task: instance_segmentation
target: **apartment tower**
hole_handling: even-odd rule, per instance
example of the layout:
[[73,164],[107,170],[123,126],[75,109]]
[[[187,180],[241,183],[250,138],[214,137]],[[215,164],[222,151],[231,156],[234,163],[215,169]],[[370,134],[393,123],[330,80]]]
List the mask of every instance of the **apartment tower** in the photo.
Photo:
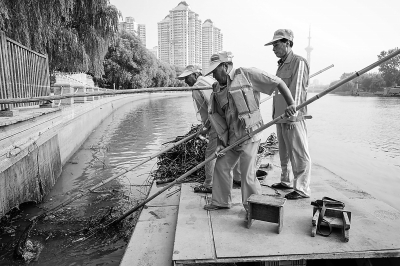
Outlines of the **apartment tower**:
[[[169,15],[160,22],[158,24],[158,46],[160,60],[167,62],[172,65],[183,67],[190,65],[201,65],[202,56],[201,47],[201,21],[198,14],[189,9],[189,5],[184,1],[182,1],[173,9],[169,11]],[[166,53],[168,50],[168,56]]]
[[146,47],[146,28],[145,24],[138,24],[137,27],[137,35],[144,46]]
[[223,50],[223,34],[222,34],[220,29],[214,26],[213,22],[209,19],[208,19],[203,23],[202,28],[202,68],[204,69],[208,67],[211,56],[213,54]]
[[169,15],[168,15],[160,22],[158,22],[158,57],[160,60],[169,64],[172,64],[171,49],[172,45],[171,47],[170,26],[171,28],[170,22],[171,20]]
[[126,17],[124,22],[120,22],[119,25],[119,30],[121,31],[123,30],[137,36],[144,46],[146,46],[146,29],[145,24],[138,24],[133,17]]

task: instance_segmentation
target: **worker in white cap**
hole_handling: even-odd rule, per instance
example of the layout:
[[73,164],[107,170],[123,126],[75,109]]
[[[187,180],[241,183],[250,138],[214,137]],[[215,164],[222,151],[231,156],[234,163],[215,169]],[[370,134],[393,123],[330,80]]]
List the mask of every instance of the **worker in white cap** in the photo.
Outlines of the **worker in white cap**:
[[[247,198],[253,194],[261,194],[261,186],[256,176],[256,158],[260,141],[260,133],[253,135],[253,131],[261,127],[263,123],[259,107],[260,99],[260,93],[272,94],[276,88],[281,92],[288,104],[285,112],[289,115],[295,114],[296,108],[289,90],[281,79],[256,68],[233,68],[232,57],[230,52],[223,51],[211,56],[209,67],[203,72],[205,76],[212,73],[214,78],[219,82],[213,84],[213,93],[211,94],[209,119],[218,134],[218,146],[216,151],[217,157],[213,179],[212,202],[203,207],[209,211],[231,207],[232,178],[231,171],[232,167],[240,160],[242,203],[247,211]],[[245,136],[250,136],[250,139],[240,144],[223,154],[220,151]]]
[[[284,197],[288,199],[298,199],[310,197],[311,163],[311,158],[309,153],[307,135],[307,129],[305,121],[307,117],[307,105],[288,118],[280,120],[276,125],[279,145],[279,153],[282,172],[281,171],[280,182],[272,185],[273,188],[282,189],[295,189]],[[309,80],[309,67],[307,61],[302,57],[293,53],[292,49],[293,45],[293,32],[289,29],[280,29],[275,32],[272,40],[265,45],[272,45],[275,55],[280,58],[276,75],[282,79],[289,88],[292,96],[294,97],[296,106],[304,103],[307,99],[307,88]],[[287,105],[282,95],[276,92],[273,101],[273,118],[278,117],[285,109]],[[289,162],[291,163],[293,175],[290,172]]]
[[[192,96],[197,119],[202,122],[203,128],[200,134],[207,134],[208,138],[208,144],[205,153],[205,157],[207,158],[213,155],[217,147],[217,132],[212,128],[208,118],[209,103],[212,90],[192,90]],[[202,76],[200,67],[192,65],[188,65],[178,77],[179,80],[184,80],[186,84],[192,87],[210,87],[217,81],[209,76]],[[201,185],[194,187],[194,192],[199,193],[212,193],[212,183],[215,163],[216,159],[215,159],[205,164],[205,181]],[[233,170],[234,183],[240,184],[240,172],[239,167],[235,166]]]

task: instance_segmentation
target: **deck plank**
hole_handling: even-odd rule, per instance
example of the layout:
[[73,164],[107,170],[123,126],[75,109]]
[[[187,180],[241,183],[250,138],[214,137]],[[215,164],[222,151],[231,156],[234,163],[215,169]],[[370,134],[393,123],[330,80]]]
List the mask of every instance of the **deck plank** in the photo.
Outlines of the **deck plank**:
[[161,206],[159,207],[150,207],[143,209],[138,222],[136,225],[134,232],[126,249],[122,260],[120,266],[136,266],[165,265],[172,265],[172,255],[173,249],[174,233],[176,226],[176,216],[178,212],[178,206]]
[[[175,185],[168,190],[163,192],[156,198],[148,203],[142,210],[122,260],[120,266],[137,266],[164,265],[173,265],[172,257],[178,213],[180,192],[170,195],[170,193],[180,188],[180,185]],[[154,181],[149,195],[156,193],[162,188],[157,186]],[[137,179],[132,181],[133,184],[143,184],[144,180]]]
[[[181,199],[175,242],[175,250],[180,254],[174,254],[173,261],[179,260],[181,264],[186,260],[201,262],[232,262],[260,260],[332,259],[353,258],[400,257],[400,212],[352,185],[352,184],[322,167],[313,165],[312,198],[285,202],[284,210],[283,229],[281,233],[277,234],[277,224],[255,220],[249,230],[246,226],[245,212],[241,202],[240,189],[234,189],[232,193],[233,203],[231,209],[214,211],[210,212],[212,232],[207,232],[205,224],[207,212],[202,209],[205,201],[195,193],[188,193],[190,187],[187,183],[181,187],[186,191],[184,200]],[[352,212],[349,243],[343,242],[342,235],[338,228],[329,237],[317,236],[311,237],[313,207],[310,201],[322,198],[325,195],[343,201],[346,205],[345,210]],[[279,168],[274,167],[263,182],[269,185],[278,181]],[[216,257],[212,253],[206,256],[201,248],[211,245],[210,238],[214,241]],[[267,186],[263,186],[263,194],[273,195],[275,191]],[[207,238],[199,237],[198,232],[202,232]],[[279,191],[283,195],[290,191]]]
[[175,238],[173,257],[174,261],[200,260],[209,259],[215,259],[215,253],[212,232],[210,222],[210,218],[207,212],[202,208],[206,203],[206,194],[201,194],[193,193],[193,191],[190,184],[182,184],[176,233]]

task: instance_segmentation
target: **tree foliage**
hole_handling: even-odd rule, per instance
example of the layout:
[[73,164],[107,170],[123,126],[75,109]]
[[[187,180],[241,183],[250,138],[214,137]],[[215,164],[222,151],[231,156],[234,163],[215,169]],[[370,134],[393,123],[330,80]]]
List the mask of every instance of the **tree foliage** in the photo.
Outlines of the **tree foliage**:
[[[381,90],[382,90],[385,85],[385,82],[380,73],[366,73],[344,84],[336,89],[333,93],[338,92],[350,92],[353,90],[357,88],[357,83],[358,85],[358,89],[361,90],[369,92],[375,92]],[[354,74],[354,72],[352,73],[343,73],[340,78],[340,79],[335,81],[330,84],[330,86],[332,86]]]
[[[400,55],[397,55],[397,56],[387,61],[379,66],[379,71],[381,74],[388,87],[395,85],[400,85]],[[390,49],[387,51],[382,51],[378,56],[379,60],[380,59],[397,50],[399,48],[394,48],[396,49]]]
[[110,41],[118,30],[119,11],[113,6],[109,4],[109,0],[0,0],[0,29],[5,32],[7,36],[38,52],[48,54],[50,71],[79,72],[89,73],[98,77],[103,74],[103,59],[107,51]]
[[121,32],[110,45],[104,61],[104,67],[105,73],[102,78],[96,80],[99,86],[111,88],[122,89],[132,89],[150,87],[179,86],[185,86],[185,83],[176,79],[176,72],[174,67],[167,64],[156,59],[152,53],[144,47],[140,40],[135,35],[125,32]]

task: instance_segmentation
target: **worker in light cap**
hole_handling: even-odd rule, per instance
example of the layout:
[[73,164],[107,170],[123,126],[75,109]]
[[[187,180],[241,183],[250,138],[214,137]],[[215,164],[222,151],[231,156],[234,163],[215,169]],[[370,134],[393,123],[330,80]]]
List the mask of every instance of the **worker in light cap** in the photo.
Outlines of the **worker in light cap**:
[[[202,122],[203,127],[202,134],[207,134],[208,138],[208,144],[205,153],[205,157],[207,158],[213,155],[217,146],[217,135],[214,129],[212,128],[208,118],[209,101],[212,90],[192,90],[192,96],[197,119]],[[182,74],[178,76],[178,80],[184,80],[186,84],[192,87],[210,87],[217,81],[209,76],[204,77],[202,75],[200,67],[192,65],[188,65],[184,70]],[[201,185],[194,187],[194,192],[199,193],[211,193],[212,191],[213,176],[215,163],[216,159],[215,159],[205,164],[205,181]],[[238,167],[234,167],[233,172],[234,181],[236,184],[240,184],[240,172]]]
[[[287,119],[283,119],[277,122],[276,126],[279,145],[279,153],[282,172],[281,173],[280,182],[272,185],[273,188],[280,189],[295,189],[284,197],[288,199],[298,199],[310,197],[311,164],[311,160],[308,148],[307,131],[305,120],[307,117],[307,106],[305,106]],[[303,103],[307,100],[307,88],[309,80],[309,66],[307,62],[304,58],[293,53],[292,49],[293,45],[293,32],[289,29],[280,29],[274,32],[272,40],[265,45],[272,45],[275,55],[280,58],[276,75],[282,79],[289,88],[297,106]],[[273,118],[278,117],[285,109],[287,105],[282,94],[276,93],[273,99]],[[290,172],[289,162],[291,163],[293,175]]]
[[[241,184],[242,202],[246,210],[248,210],[247,201],[248,197],[253,194],[261,194],[261,186],[256,176],[256,158],[260,141],[260,133],[252,135],[252,132],[261,127],[263,123],[259,107],[260,101],[260,93],[265,93],[270,95],[277,89],[283,94],[288,105],[285,111],[290,117],[296,111],[293,99],[288,88],[281,79],[257,68],[234,68],[232,60],[233,56],[231,52],[224,51],[211,55],[209,66],[203,73],[205,76],[211,73],[218,82],[213,84],[213,90],[210,101],[209,119],[218,136],[217,158],[214,173],[212,197],[211,203],[204,206],[208,211],[230,208],[232,199],[232,177],[230,173],[233,166],[240,160],[239,166],[241,174]],[[224,154],[220,153],[221,150],[247,135],[251,138],[229,150]]]

